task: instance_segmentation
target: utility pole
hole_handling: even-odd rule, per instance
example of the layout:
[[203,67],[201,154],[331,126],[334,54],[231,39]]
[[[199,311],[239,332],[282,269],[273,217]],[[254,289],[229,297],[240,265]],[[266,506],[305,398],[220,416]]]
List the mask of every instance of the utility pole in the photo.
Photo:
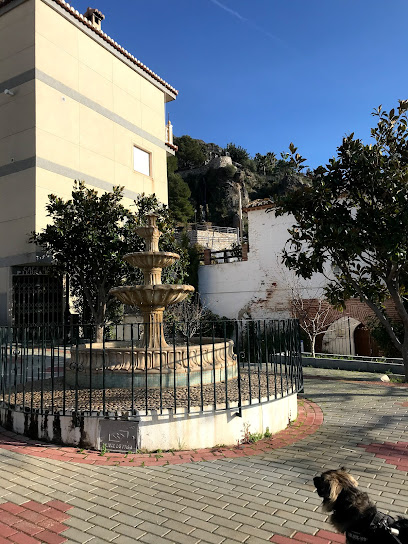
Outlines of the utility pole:
[[238,195],[238,211],[239,225],[238,242],[242,247],[243,239],[243,230],[242,209],[242,203],[241,184],[238,182],[227,181],[227,184],[232,187],[237,191]]
[[242,213],[242,201],[241,188],[241,184],[237,184],[238,189],[239,201],[239,232],[240,244],[242,248],[243,240],[243,232]]

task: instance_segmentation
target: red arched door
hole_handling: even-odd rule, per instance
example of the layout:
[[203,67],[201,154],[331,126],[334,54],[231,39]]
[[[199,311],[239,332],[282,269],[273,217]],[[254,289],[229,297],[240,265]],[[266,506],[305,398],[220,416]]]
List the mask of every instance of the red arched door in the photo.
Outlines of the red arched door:
[[373,339],[370,334],[368,328],[361,324],[355,329],[354,336],[355,350],[356,355],[374,357],[378,356],[378,347]]

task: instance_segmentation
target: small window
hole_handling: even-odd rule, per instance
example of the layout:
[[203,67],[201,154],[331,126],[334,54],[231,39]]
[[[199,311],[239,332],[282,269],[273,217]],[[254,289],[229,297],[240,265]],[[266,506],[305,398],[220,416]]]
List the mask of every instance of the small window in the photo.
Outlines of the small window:
[[133,154],[134,170],[147,176],[151,176],[151,168],[150,153],[147,152],[135,146],[134,146],[133,150]]

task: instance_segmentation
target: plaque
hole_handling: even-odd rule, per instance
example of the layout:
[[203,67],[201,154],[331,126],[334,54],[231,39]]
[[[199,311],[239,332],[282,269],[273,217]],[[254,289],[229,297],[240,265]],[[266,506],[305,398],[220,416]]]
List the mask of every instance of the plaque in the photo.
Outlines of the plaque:
[[136,452],[138,444],[138,427],[139,425],[137,421],[127,421],[103,419],[100,422],[100,445],[105,447],[107,451],[124,452]]

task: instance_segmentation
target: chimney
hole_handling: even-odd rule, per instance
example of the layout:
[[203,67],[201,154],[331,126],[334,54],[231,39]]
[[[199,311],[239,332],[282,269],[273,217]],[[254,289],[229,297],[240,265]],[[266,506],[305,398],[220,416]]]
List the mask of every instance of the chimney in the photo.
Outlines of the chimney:
[[101,30],[101,23],[105,18],[105,16],[97,9],[92,8],[88,7],[84,15],[91,23],[96,29]]

